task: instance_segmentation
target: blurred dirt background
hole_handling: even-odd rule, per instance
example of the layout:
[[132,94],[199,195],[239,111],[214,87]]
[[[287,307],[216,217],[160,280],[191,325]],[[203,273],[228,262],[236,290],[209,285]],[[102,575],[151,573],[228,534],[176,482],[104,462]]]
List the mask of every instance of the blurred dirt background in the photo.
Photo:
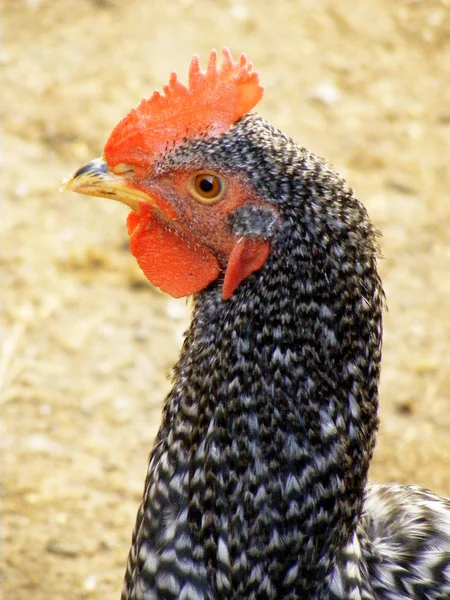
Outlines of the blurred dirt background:
[[143,96],[161,88],[174,68],[185,81],[191,55],[228,45],[235,55],[245,50],[259,70],[267,92],[258,110],[278,127],[332,163],[347,176],[383,234],[381,268],[390,309],[385,318],[384,366],[381,393],[381,430],[371,478],[380,481],[416,482],[450,496],[450,175],[450,1],[354,0],[258,0],[147,0],[5,0],[3,4],[2,87],[3,134],[2,291],[3,319],[2,342],[2,597],[6,600],[114,599],[119,596],[135,516],[141,496],[149,451],[160,419],[161,404],[168,387],[166,377],[176,357],[190,312],[185,302],[167,299],[147,283],[128,251],[124,207],[103,200],[58,193],[61,180],[86,161],[99,155],[112,126]]

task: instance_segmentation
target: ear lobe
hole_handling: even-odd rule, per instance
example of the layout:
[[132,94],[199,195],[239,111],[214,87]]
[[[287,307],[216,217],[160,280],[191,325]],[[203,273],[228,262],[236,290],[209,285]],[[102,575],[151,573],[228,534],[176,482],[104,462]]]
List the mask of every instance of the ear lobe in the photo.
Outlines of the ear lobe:
[[229,299],[240,284],[245,279],[263,266],[269,255],[270,251],[270,245],[266,240],[256,239],[242,238],[234,244],[229,258],[225,274],[222,292],[222,298],[225,300]]

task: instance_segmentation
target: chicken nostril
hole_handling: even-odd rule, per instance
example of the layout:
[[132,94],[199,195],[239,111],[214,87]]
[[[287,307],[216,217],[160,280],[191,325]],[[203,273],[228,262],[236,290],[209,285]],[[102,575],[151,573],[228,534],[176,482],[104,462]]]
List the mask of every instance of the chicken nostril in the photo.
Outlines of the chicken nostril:
[[110,167],[110,171],[116,175],[133,175],[135,172],[135,168],[132,166],[128,164],[124,163],[119,163],[113,167]]

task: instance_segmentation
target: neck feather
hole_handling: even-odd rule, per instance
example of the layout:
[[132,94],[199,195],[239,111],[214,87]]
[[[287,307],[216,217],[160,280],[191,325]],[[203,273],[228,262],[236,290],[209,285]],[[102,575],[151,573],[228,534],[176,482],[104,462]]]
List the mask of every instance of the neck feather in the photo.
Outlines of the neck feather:
[[[140,511],[126,584],[130,587],[139,553],[148,588],[157,589],[157,581],[144,564],[155,564],[155,553],[150,560],[144,551],[147,543],[158,550],[158,562],[166,551],[177,560],[193,561],[191,583],[201,595],[234,593],[236,598],[307,597],[321,598],[338,549],[345,545],[356,530],[377,430],[377,395],[381,347],[381,316],[383,296],[377,272],[372,232],[361,205],[350,196],[347,204],[363,224],[360,238],[342,229],[344,217],[325,233],[313,230],[324,226],[319,216],[303,224],[285,209],[285,231],[262,270],[244,281],[230,300],[223,302],[218,281],[196,297],[193,320],[174,372],[174,387],[167,399],[161,429],[152,455],[143,504]],[[181,535],[186,542],[182,554],[176,548]]]

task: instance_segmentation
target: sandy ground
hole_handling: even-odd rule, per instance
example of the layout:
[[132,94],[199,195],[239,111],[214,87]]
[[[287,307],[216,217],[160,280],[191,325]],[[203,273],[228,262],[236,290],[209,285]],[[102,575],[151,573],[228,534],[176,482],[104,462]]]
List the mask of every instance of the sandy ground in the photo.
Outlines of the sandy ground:
[[111,128],[140,98],[165,84],[172,68],[185,77],[191,54],[227,44],[235,54],[245,50],[259,69],[267,91],[258,111],[279,127],[332,163],[347,176],[384,235],[381,269],[388,298],[381,403],[382,426],[371,478],[381,481],[418,482],[450,496],[450,204],[449,200],[450,112],[450,5],[448,1],[343,0],[217,1],[7,0],[3,2],[2,92],[3,124],[2,300],[3,308],[2,363],[2,471],[3,489],[2,592],[4,600],[111,599],[119,597],[131,533],[145,477],[147,456],[160,419],[161,403],[168,388],[166,376],[177,354],[189,314],[185,301],[169,300],[146,282],[128,251],[124,207],[103,200],[57,193],[61,180],[86,161],[99,155]]

